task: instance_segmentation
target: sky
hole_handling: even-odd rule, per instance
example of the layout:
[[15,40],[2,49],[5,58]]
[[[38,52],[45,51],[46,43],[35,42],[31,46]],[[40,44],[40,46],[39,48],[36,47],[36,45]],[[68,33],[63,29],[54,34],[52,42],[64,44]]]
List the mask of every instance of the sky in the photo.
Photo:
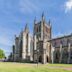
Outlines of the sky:
[[39,21],[41,20],[42,13],[44,12],[45,18],[47,22],[50,20],[51,20],[52,30],[52,37],[58,37],[64,35],[71,34],[72,32],[72,0],[0,0],[0,48],[3,49],[6,55],[9,55],[12,50],[12,45],[14,44],[15,34],[18,36],[20,34],[21,30],[23,30],[27,22],[30,30],[31,35],[32,34],[33,28],[34,19],[36,16],[36,20]]

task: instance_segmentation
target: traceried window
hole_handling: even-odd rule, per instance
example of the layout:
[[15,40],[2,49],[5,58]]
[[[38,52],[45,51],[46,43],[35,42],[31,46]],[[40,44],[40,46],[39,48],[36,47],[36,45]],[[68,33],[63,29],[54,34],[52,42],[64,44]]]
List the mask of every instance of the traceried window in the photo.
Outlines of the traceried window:
[[61,39],[60,44],[63,44],[63,41]]
[[36,32],[38,32],[38,26],[36,29]]
[[37,30],[34,32],[41,32],[41,24],[40,24],[38,25],[37,25],[35,30]]
[[67,39],[63,38],[62,40],[61,38],[60,44],[64,45],[62,46],[67,46]]
[[67,44],[71,42],[69,41],[71,40],[67,39]]
[[49,28],[45,27],[46,29],[47,34],[48,33],[48,29]]
[[57,46],[56,45],[56,42],[54,40],[52,43],[53,47]]
[[69,39],[69,43],[71,44],[72,47],[72,39]]
[[71,51],[71,60],[72,58],[72,49]]
[[56,42],[56,46],[59,47],[60,45],[60,39],[57,39]]
[[46,33],[50,33],[50,28],[49,28],[45,26],[45,31]]
[[39,24],[39,28],[38,26],[39,29],[39,32],[41,32],[41,24]]
[[46,34],[44,34],[44,38],[48,38],[48,35]]

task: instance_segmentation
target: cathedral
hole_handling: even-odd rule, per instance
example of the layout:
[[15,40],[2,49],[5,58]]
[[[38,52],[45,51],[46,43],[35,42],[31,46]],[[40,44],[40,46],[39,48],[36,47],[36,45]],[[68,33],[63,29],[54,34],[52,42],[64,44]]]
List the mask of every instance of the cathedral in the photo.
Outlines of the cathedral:
[[35,18],[34,23],[34,29],[33,38],[34,42],[33,51],[33,58],[34,62],[38,62],[36,61],[43,63],[45,63],[50,62],[51,56],[50,57],[51,52],[50,54],[51,50],[50,46],[51,46],[48,41],[49,40],[51,39],[51,26],[50,21],[48,22],[45,21],[44,14],[42,14],[42,16],[41,21],[37,22]]
[[44,64],[49,63],[72,63],[72,34],[63,36],[62,37],[52,38],[52,28],[50,20],[47,22],[44,16],[44,13],[43,13],[40,21],[38,22],[36,19],[36,17],[34,21],[33,35],[30,34],[29,29],[27,23],[24,30],[22,31],[21,32],[19,36],[17,36],[19,37],[15,36],[15,45],[13,45],[12,57],[9,57],[13,60],[11,61],[18,62],[29,62],[40,63]]
[[26,23],[25,29],[22,31],[21,32],[19,36],[17,36],[19,37],[15,36],[15,45],[13,45],[13,54],[12,52],[13,57],[12,55],[13,59],[12,57],[13,61],[18,62],[29,62],[34,59],[32,58],[33,56],[32,57],[33,54],[33,50],[32,52],[33,48],[33,42],[31,34],[30,36],[28,25]]

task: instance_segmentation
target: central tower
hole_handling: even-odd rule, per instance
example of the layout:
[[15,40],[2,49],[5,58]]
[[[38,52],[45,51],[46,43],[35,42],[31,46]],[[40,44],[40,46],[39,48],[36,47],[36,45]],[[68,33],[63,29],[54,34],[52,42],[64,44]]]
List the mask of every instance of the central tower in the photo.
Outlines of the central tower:
[[42,18],[40,22],[37,22],[35,17],[34,24],[34,29],[33,36],[34,42],[33,53],[34,51],[33,55],[35,56],[33,56],[34,62],[39,62],[43,63],[50,62],[50,43],[49,45],[48,40],[52,39],[51,38],[51,26],[50,21],[47,23],[46,23],[44,15],[44,12],[42,15]]

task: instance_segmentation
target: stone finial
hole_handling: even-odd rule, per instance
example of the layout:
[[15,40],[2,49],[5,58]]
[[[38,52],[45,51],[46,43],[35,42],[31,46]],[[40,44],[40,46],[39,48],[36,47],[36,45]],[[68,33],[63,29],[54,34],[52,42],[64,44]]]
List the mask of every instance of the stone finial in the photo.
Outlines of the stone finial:
[[45,20],[44,15],[44,11],[42,14],[42,20],[44,21]]
[[25,28],[25,30],[28,29],[28,23],[26,23]]
[[24,32],[25,30],[25,32],[29,32],[28,23],[26,23],[25,28]]
[[16,38],[18,36],[15,35],[14,37]]
[[35,16],[34,23],[35,25],[36,23],[36,18]]
[[51,20],[49,18],[49,22],[48,23],[50,27],[51,25]]

